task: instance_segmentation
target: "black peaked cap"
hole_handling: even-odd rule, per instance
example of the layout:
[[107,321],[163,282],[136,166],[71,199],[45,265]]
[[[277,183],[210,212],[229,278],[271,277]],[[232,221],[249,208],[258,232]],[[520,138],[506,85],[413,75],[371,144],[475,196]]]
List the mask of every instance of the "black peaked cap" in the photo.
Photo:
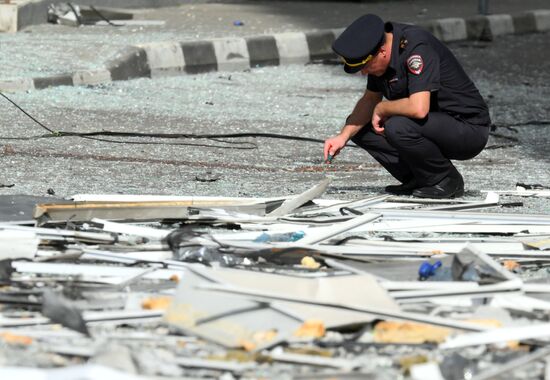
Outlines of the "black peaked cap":
[[[370,55],[374,55],[379,47],[383,39],[385,30],[383,21],[379,16],[372,14],[368,14],[360,17],[347,27],[339,37],[333,43],[332,48],[336,54],[344,58],[346,62],[353,63],[360,62]],[[344,68],[347,73],[354,73],[360,71],[364,65],[356,66],[349,66],[345,64]]]

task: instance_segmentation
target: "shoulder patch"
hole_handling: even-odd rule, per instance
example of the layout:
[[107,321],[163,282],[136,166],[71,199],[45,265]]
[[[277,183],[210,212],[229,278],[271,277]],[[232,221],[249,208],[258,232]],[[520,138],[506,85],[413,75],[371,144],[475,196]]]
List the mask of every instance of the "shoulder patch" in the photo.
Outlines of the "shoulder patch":
[[421,56],[417,54],[415,54],[410,56],[407,60],[407,66],[409,71],[413,74],[417,75],[421,73],[424,65],[423,60]]

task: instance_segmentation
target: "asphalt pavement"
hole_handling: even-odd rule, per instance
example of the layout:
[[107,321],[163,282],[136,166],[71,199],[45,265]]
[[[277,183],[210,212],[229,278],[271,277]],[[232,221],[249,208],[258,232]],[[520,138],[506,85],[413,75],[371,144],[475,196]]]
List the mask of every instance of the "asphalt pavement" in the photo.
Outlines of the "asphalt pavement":
[[[322,163],[322,143],[256,138],[228,139],[158,139],[101,137],[118,143],[74,137],[15,140],[3,138],[0,171],[1,184],[14,186],[0,189],[3,194],[24,194],[46,196],[49,188],[56,197],[68,197],[76,193],[166,194],[179,195],[272,196],[299,193],[314,185],[327,175],[334,179],[328,193],[332,198],[351,199],[381,194],[384,186],[395,181],[362,150],[349,147],[329,166]],[[53,130],[88,132],[104,130],[149,133],[209,133],[266,132],[323,139],[337,132],[365,85],[363,77],[346,75],[337,65],[291,65],[231,73],[212,73],[119,82],[93,87],[57,87],[40,91],[11,94],[17,103]],[[548,126],[533,123],[507,129],[503,126],[536,120],[550,120],[550,113],[546,101],[550,95],[550,69],[547,49],[529,49],[522,58],[508,59],[510,48],[519,49],[523,46],[539,46],[547,41],[548,33],[520,36],[506,36],[494,42],[450,44],[452,48],[489,102],[493,121],[502,126],[495,131],[499,136],[490,137],[489,148],[473,160],[456,163],[466,180],[466,199],[479,199],[485,196],[482,190],[509,190],[515,187],[516,182],[549,184]],[[27,138],[45,133],[41,128],[12,106],[6,103],[0,119],[12,138]],[[503,211],[547,213],[550,209],[548,200],[527,198],[523,208],[511,208]]]
[[[384,186],[395,182],[376,162],[360,149],[349,147],[329,166],[322,163],[322,143],[258,138],[224,139],[187,139],[127,138],[33,137],[47,132],[3,99],[0,118],[3,128],[0,153],[0,188],[0,195],[26,194],[36,196],[67,197],[77,193],[105,193],[239,196],[276,196],[300,193],[327,176],[334,178],[328,192],[330,196],[343,199],[361,198],[381,194]],[[15,102],[52,130],[85,132],[107,130],[123,132],[159,133],[197,133],[270,132],[322,140],[338,131],[365,86],[364,77],[345,75],[339,65],[296,64],[287,66],[256,68],[235,72],[219,72],[117,82],[93,86],[70,87],[66,86],[9,94]],[[501,36],[491,41],[467,41],[451,43],[451,47],[488,101],[493,121],[500,126],[490,140],[488,149],[472,160],[456,163],[466,180],[466,199],[484,198],[483,190],[512,190],[517,182],[550,184],[549,154],[550,130],[543,122],[550,120],[550,110],[547,100],[550,96],[550,52],[547,33]],[[61,61],[49,60],[58,51],[72,52],[69,41],[98,38],[115,42],[103,51],[99,45],[85,51],[90,60],[73,55],[72,63],[101,61],[116,43],[116,38],[126,39],[159,36],[145,29],[133,32],[119,28],[104,29],[85,27],[75,29],[46,24],[15,35],[0,38],[17,41],[28,50],[38,29],[46,50],[41,67],[52,69]],[[524,207],[507,208],[505,212],[550,213],[549,200],[526,198]],[[389,2],[372,3],[349,3],[357,12],[387,6]],[[330,8],[331,2],[303,2],[311,8]],[[201,9],[233,6],[206,3],[191,5]],[[37,56],[25,58],[15,54],[12,59],[30,65]],[[420,14],[409,11],[409,17],[424,17],[435,10],[434,6]],[[464,9],[475,13],[477,2],[462,2]],[[405,8],[405,2],[391,2],[400,9]],[[239,7],[255,8],[249,3],[240,3]],[[229,30],[247,31],[231,24]],[[410,6],[438,2],[411,2]],[[504,1],[499,3],[517,6],[518,2]],[[278,13],[274,18],[294,20]],[[159,14],[170,9],[150,10]],[[538,5],[523,1],[528,8]],[[201,23],[188,23],[206,29]],[[327,23],[318,28],[333,27]],[[244,19],[244,27],[252,22]]]

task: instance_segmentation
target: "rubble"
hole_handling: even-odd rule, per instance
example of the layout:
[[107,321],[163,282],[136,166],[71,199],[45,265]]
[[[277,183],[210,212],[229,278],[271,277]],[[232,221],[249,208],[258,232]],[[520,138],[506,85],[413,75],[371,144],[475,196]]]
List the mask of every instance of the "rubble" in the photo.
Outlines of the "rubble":
[[0,229],[0,377],[48,378],[58,376],[71,379],[101,376],[134,379],[140,376],[204,378],[301,378],[360,377],[427,379],[489,379],[504,373],[512,380],[546,376],[549,341],[550,287],[548,283],[550,216],[497,212],[503,204],[495,191],[484,200],[422,200],[385,196],[349,201],[322,199],[328,180],[297,196],[273,198],[178,197],[78,195],[52,204],[36,204],[33,221],[2,221]]

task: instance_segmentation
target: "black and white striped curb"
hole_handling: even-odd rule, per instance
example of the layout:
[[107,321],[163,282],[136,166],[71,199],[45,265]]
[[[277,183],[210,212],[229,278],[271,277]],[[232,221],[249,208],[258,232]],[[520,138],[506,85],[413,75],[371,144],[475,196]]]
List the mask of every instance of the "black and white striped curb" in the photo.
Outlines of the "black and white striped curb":
[[[299,32],[257,36],[242,38],[225,38],[193,41],[152,43],[127,47],[106,63],[104,69],[94,70],[81,70],[71,73],[39,78],[31,78],[0,80],[0,90],[9,92],[42,89],[55,86],[63,86],[94,85],[138,78],[151,78],[182,74],[193,74],[214,71],[235,71],[264,66],[272,66],[301,63],[334,58],[331,46],[334,40],[343,29],[303,33]],[[441,40],[447,42],[471,39],[482,39],[489,40],[500,35],[550,31],[550,9],[523,12],[516,15],[501,14],[468,18],[449,18],[434,20],[419,24],[432,32]]]

